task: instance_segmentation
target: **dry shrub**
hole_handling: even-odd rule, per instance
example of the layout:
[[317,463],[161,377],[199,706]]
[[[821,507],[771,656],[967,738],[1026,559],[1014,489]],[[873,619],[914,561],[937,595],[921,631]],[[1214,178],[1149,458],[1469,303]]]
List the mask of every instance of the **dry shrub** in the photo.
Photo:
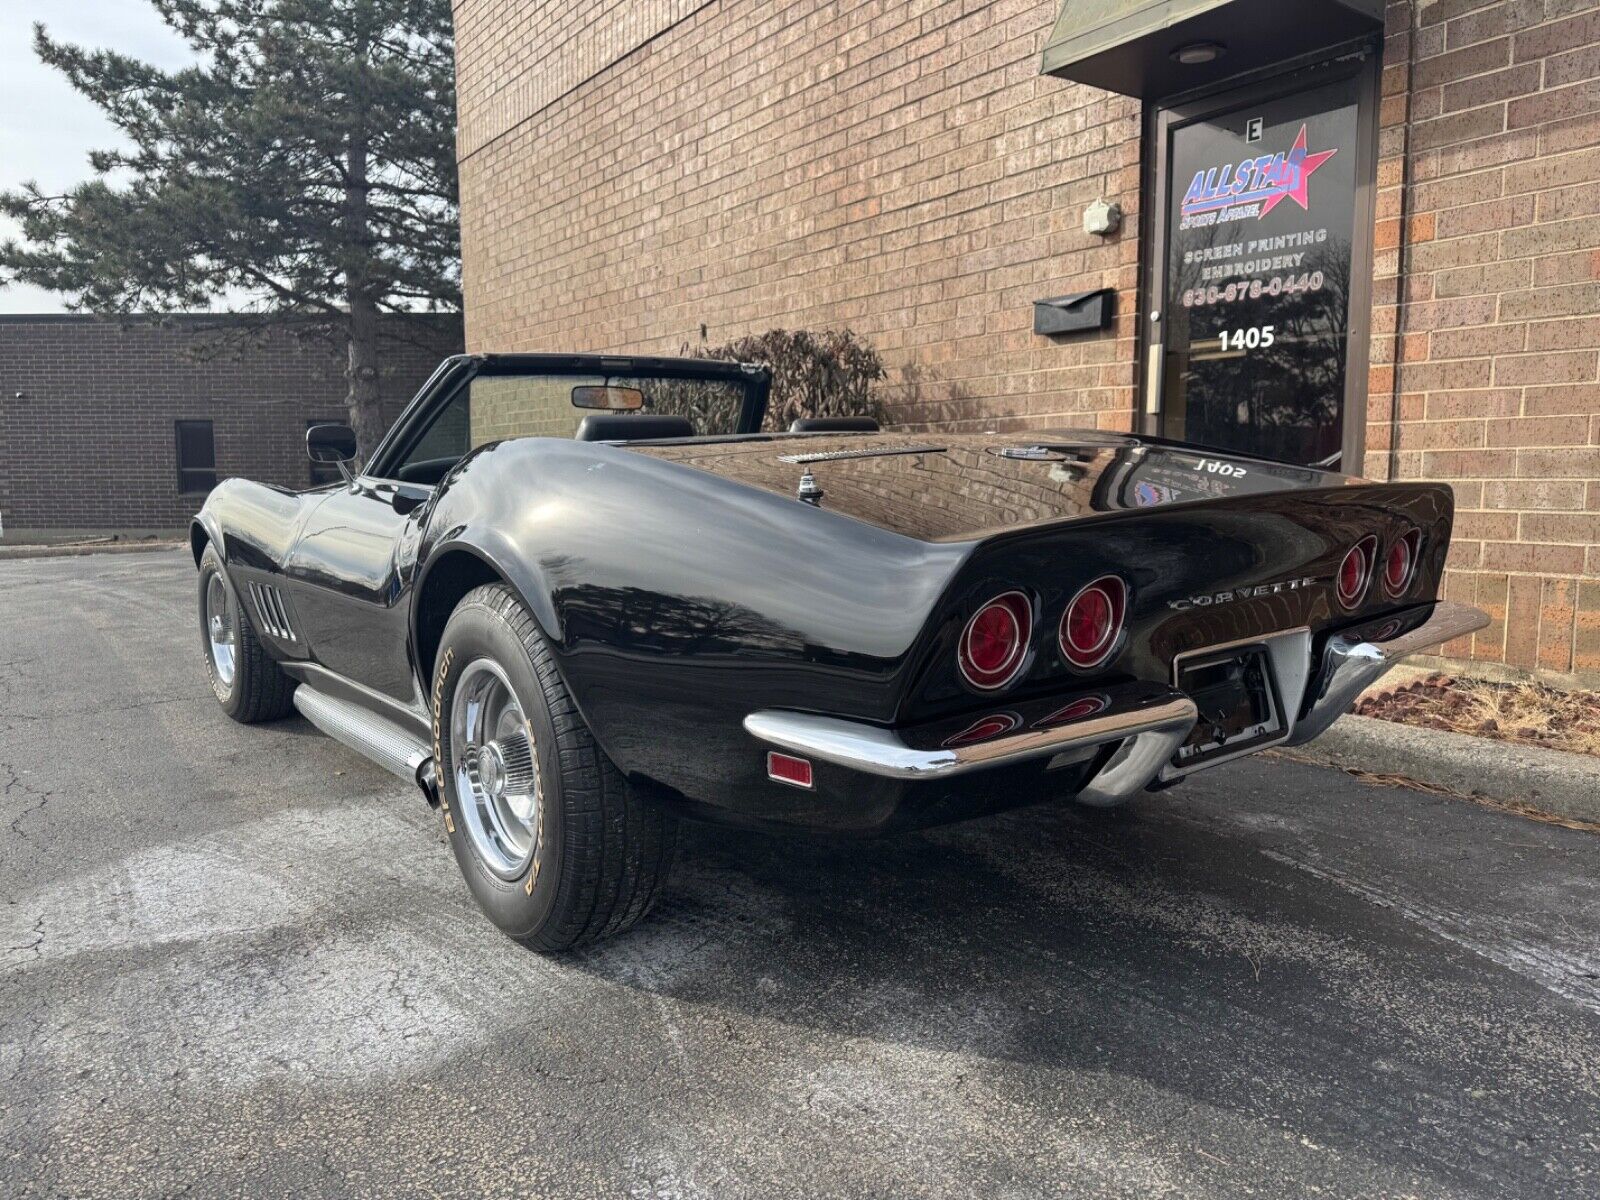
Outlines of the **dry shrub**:
[[887,374],[877,350],[849,329],[819,331],[773,329],[761,334],[742,337],[717,346],[685,348],[685,354],[723,360],[761,363],[772,369],[773,383],[764,428],[782,431],[799,417],[869,416],[883,424],[887,410],[874,388]]
[[1359,714],[1418,726],[1471,734],[1600,757],[1600,694],[1582,691],[1569,692],[1535,684],[1503,684],[1434,675],[1386,694],[1363,700],[1355,709]]

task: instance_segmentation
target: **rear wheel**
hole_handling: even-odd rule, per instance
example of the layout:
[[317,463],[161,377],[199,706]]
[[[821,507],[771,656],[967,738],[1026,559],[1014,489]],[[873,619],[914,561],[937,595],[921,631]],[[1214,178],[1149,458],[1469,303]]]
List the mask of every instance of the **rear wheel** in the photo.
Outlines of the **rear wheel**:
[[230,717],[244,724],[281,718],[291,710],[294,683],[264,649],[239,604],[237,596],[222,570],[221,560],[214,546],[208,544],[201,557],[198,594],[201,640],[209,681],[219,704]]
[[450,617],[440,643],[433,691],[436,764],[446,825],[453,852],[471,891],[490,918],[506,933],[542,951],[563,950],[622,931],[646,914],[666,873],[675,841],[676,821],[662,806],[629,786],[595,742],[559,676],[538,628],[512,590],[494,583],[469,592]]

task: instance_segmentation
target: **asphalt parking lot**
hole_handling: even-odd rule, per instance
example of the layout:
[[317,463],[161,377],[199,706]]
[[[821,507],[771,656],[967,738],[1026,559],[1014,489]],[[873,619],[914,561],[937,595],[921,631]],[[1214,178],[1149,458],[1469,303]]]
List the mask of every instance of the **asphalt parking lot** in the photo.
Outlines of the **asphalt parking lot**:
[[620,940],[567,960],[542,959],[501,938],[474,910],[431,813],[413,793],[297,719],[251,729],[229,723],[209,697],[194,631],[193,564],[177,553],[0,562],[0,1196],[29,1196],[1070,1197],[1502,1197],[1600,1195],[1600,838],[1278,759],[1225,767],[1116,815],[1042,808],[901,839],[839,846],[690,828],[665,900],[652,919]]

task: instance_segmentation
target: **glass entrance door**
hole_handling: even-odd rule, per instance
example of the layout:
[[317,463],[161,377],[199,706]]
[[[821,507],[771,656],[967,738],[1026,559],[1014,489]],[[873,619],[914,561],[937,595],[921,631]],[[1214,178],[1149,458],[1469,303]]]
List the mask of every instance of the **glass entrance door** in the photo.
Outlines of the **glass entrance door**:
[[1352,443],[1346,428],[1347,405],[1365,395],[1365,321],[1352,322],[1353,297],[1365,304],[1368,286],[1353,287],[1358,262],[1370,276],[1368,238],[1359,218],[1369,193],[1364,178],[1374,157],[1363,142],[1362,75],[1349,75],[1285,93],[1262,92],[1160,113],[1156,263],[1147,408],[1162,435],[1300,464],[1359,470],[1343,460]]

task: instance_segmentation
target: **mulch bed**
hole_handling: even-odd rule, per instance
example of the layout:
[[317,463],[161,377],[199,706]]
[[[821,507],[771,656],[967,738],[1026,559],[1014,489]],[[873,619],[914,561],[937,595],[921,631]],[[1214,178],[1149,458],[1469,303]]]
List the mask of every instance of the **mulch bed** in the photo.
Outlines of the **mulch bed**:
[[1600,693],[1563,691],[1535,684],[1500,684],[1435,674],[1360,702],[1354,710],[1357,714],[1422,727],[1469,734],[1546,748],[1600,756]]

